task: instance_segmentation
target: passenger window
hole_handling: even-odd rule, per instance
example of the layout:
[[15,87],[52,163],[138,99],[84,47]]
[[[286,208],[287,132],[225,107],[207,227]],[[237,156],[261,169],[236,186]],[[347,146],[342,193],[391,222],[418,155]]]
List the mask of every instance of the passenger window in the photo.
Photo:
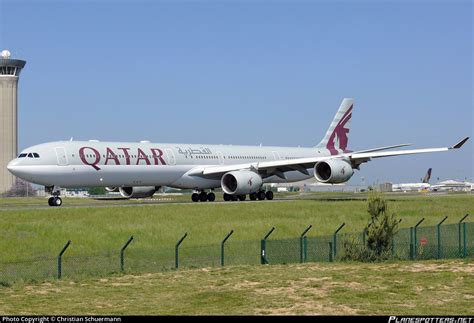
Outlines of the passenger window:
[[33,153],[34,158],[40,158],[39,154],[37,153]]

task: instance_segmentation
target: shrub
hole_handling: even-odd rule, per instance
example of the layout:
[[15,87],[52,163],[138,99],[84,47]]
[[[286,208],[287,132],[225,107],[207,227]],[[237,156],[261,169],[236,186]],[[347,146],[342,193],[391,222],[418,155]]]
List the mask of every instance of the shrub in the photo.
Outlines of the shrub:
[[391,248],[393,239],[398,230],[398,225],[399,221],[394,213],[389,210],[388,204],[382,193],[376,192],[370,192],[368,200],[368,212],[370,216],[365,232],[366,239],[364,243],[362,244],[354,238],[350,238],[343,242],[344,254],[343,260],[370,261],[379,261],[391,258]]

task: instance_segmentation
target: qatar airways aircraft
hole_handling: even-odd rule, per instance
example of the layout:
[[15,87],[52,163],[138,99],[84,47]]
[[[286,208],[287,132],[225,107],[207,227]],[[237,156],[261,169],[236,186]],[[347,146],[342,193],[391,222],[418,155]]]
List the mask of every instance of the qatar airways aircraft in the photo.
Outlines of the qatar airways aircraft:
[[323,139],[317,146],[308,148],[219,145],[177,144],[164,144],[142,141],[138,143],[130,142],[69,141],[51,142],[30,147],[22,151],[17,158],[11,161],[7,167],[11,173],[27,181],[45,186],[52,196],[48,201],[50,206],[59,206],[63,203],[59,196],[60,188],[99,186],[105,187],[109,191],[119,191],[123,197],[132,198],[152,196],[160,186],[196,190],[192,195],[192,201],[215,201],[213,189],[221,187],[224,193],[224,200],[245,200],[248,193],[250,200],[273,200],[273,192],[261,190],[264,183],[296,182],[314,177],[321,183],[342,183],[348,181],[361,164],[376,158],[412,154],[447,151],[460,148],[469,138],[464,139],[452,147],[390,151],[386,150],[409,145],[403,144],[353,152],[348,149],[348,136],[353,107],[353,100],[345,98],[342,103]]

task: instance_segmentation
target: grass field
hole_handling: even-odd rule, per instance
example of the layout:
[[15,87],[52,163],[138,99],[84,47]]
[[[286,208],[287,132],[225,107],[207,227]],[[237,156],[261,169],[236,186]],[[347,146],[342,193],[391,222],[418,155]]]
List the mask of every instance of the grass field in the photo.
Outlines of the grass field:
[[[366,201],[362,199],[358,200],[328,199],[310,199],[306,196],[301,200],[283,200],[271,202],[219,203],[160,204],[131,207],[97,207],[26,209],[0,211],[0,260],[5,261],[22,261],[37,257],[55,257],[68,240],[73,240],[67,255],[88,255],[110,250],[118,250],[132,234],[136,238],[130,248],[134,248],[146,250],[169,249],[173,250],[178,239],[187,231],[188,236],[183,246],[189,247],[219,244],[230,230],[235,231],[230,241],[260,240],[272,226],[276,228],[271,239],[298,237],[308,225],[313,225],[308,237],[332,234],[342,222],[347,223],[342,232],[361,232],[367,223]],[[404,196],[389,199],[389,206],[402,218],[401,227],[410,227],[417,223],[420,218],[425,218],[423,225],[435,225],[446,215],[450,216],[445,223],[456,223],[466,213],[474,214],[474,195],[462,195]]]
[[[96,278],[66,275],[64,280],[41,279],[36,281],[20,280],[12,284],[4,282],[0,290],[0,314],[271,314],[423,314],[440,315],[471,314],[474,302],[474,264],[469,260],[463,260],[385,263],[381,264],[338,263],[260,266],[230,266],[223,268],[213,268],[174,270],[157,273],[158,268],[126,275],[110,274]],[[0,199],[0,266],[15,262],[14,270],[34,259],[48,258],[48,265],[54,273],[57,254],[67,240],[73,240],[65,260],[111,251],[114,256],[130,235],[136,237],[128,251],[131,256],[137,250],[152,258],[164,250],[173,260],[175,243],[186,231],[188,235],[182,246],[183,262],[185,268],[187,252],[208,246],[216,246],[232,228],[235,232],[229,241],[247,247],[249,242],[256,246],[255,261],[245,262],[258,264],[259,241],[272,226],[276,228],[270,239],[295,238],[309,225],[313,225],[308,237],[332,234],[341,223],[346,222],[343,232],[360,232],[367,223],[366,195],[354,194],[325,193],[300,195],[290,194],[278,195],[279,200],[271,202],[169,204],[174,200],[110,201],[94,201],[74,199],[64,199],[71,208],[42,208],[46,199]],[[411,227],[424,217],[424,225],[435,225],[447,214],[449,219],[444,223],[457,223],[464,214],[474,212],[474,194],[418,195],[387,195],[391,209],[402,218],[401,227]],[[70,270],[75,264],[66,262],[65,267]],[[190,196],[179,196],[178,202]]]
[[348,263],[253,266],[239,266],[224,268],[207,268],[138,275],[113,276],[97,279],[50,281],[39,284],[19,284],[9,288],[0,288],[0,314],[5,315],[203,315],[268,315],[474,315],[474,265],[471,261],[433,261],[372,264]]

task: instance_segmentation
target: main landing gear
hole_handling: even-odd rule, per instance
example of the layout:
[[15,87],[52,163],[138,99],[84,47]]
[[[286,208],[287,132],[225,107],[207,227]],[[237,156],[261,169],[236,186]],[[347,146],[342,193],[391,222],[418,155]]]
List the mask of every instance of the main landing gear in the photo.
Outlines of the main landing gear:
[[54,206],[61,206],[62,204],[62,199],[59,197],[60,193],[60,188],[56,186],[51,186],[53,187],[45,187],[45,191],[53,195],[53,196],[48,199],[48,205],[53,207]]
[[215,195],[213,192],[207,193],[203,191],[199,192],[201,193],[193,193],[192,196],[192,201],[195,202],[204,202],[208,201],[212,202],[215,201]]
[[[263,191],[253,193],[249,194],[249,199],[253,201],[256,200],[265,200],[265,199],[269,200],[273,200],[274,196],[272,191],[267,191],[265,192]],[[246,199],[246,195],[231,195],[226,193],[225,192],[223,197],[225,201],[245,201]]]
[[[215,201],[216,195],[212,192],[206,193],[204,190],[199,192],[193,193],[191,197],[193,202],[204,202],[208,201],[211,202]],[[272,191],[260,191],[253,193],[249,194],[249,200],[273,200],[274,196]],[[245,201],[248,196],[244,194],[240,195],[233,195],[224,193],[223,197],[224,201]]]

